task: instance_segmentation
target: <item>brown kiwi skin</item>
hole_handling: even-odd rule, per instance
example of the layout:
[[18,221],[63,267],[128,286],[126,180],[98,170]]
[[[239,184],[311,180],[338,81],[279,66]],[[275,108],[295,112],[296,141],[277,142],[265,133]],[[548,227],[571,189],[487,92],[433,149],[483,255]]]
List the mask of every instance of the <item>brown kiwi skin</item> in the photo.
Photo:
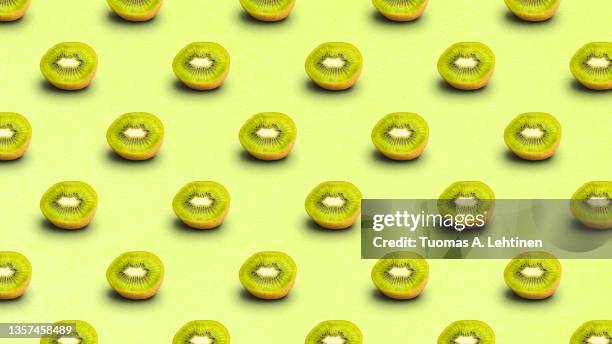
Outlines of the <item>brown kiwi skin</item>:
[[4,16],[0,16],[0,22],[6,22],[15,21],[22,18],[25,14],[30,5],[31,0],[28,0],[20,10],[16,12],[11,15]]
[[261,21],[270,22],[276,22],[281,21],[287,18],[291,12],[295,5],[296,1],[297,0],[293,0],[289,6],[284,10],[274,15],[261,15],[250,13],[249,12],[245,10],[245,12],[254,18]]
[[540,22],[548,20],[554,16],[558,9],[561,1],[558,1],[553,8],[552,8],[548,11],[541,14],[535,15],[530,15],[520,14],[512,12],[512,14],[521,19],[526,21],[533,22]]
[[396,15],[388,13],[384,13],[380,12],[383,16],[390,20],[398,22],[406,22],[413,21],[421,17],[425,11],[428,5],[429,1],[430,0],[426,0],[423,4],[419,10],[415,12],[408,15]]
[[151,12],[144,15],[139,16],[126,14],[120,14],[115,12],[117,16],[118,16],[127,21],[138,22],[143,22],[148,21],[156,17],[162,7],[163,1],[159,1],[157,5]]
[[362,71],[361,67],[351,78],[343,83],[328,83],[319,81],[315,81],[316,84],[320,87],[327,90],[334,91],[342,91],[350,88],[354,86],[355,82],[356,83],[360,76]]

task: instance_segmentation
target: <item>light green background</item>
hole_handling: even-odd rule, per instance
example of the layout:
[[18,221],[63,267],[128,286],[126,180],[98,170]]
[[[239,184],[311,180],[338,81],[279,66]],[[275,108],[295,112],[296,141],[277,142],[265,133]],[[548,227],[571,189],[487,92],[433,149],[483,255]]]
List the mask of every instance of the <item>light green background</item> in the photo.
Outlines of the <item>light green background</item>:
[[[482,319],[494,327],[500,343],[566,343],[575,327],[589,319],[610,318],[612,271],[610,261],[562,261],[565,271],[559,292],[550,300],[536,303],[519,301],[508,295],[501,275],[506,261],[431,261],[431,280],[423,295],[413,302],[391,302],[376,295],[369,274],[374,261],[359,260],[359,228],[337,233],[314,229],[307,220],[302,201],[313,186],[324,180],[351,180],[369,198],[436,198],[443,188],[457,180],[482,180],[492,186],[498,198],[566,198],[586,180],[611,179],[612,94],[589,92],[575,85],[568,68],[570,56],[584,43],[612,38],[609,0],[564,0],[553,22],[526,25],[508,16],[502,0],[433,0],[421,21],[405,24],[388,23],[377,16],[368,0],[299,0],[288,22],[264,25],[244,18],[237,0],[167,1],[158,19],[146,24],[127,24],[111,16],[104,1],[36,0],[21,22],[0,25],[0,111],[17,111],[29,117],[34,131],[32,146],[23,160],[0,164],[0,249],[20,251],[29,257],[35,270],[28,294],[18,301],[0,303],[0,321],[51,321],[76,318],[92,322],[104,343],[168,343],[181,324],[193,319],[216,319],[228,326],[235,343],[300,343],[317,322],[328,319],[348,319],[360,325],[367,343],[433,343],[446,324],[459,319]],[[158,158],[147,163],[127,163],[112,157],[105,141],[105,130],[116,116],[129,111],[154,111],[165,122],[167,137]],[[259,302],[243,295],[237,276],[241,263],[257,250],[282,250],[292,255],[300,267],[297,284],[289,298],[279,302]],[[125,302],[110,294],[104,273],[111,260],[126,250],[150,250],[164,260],[168,275],[158,297],[146,302]],[[221,181],[232,193],[232,206],[225,225],[211,232],[188,231],[176,224],[170,205],[175,192],[188,181],[208,179]],[[559,152],[552,160],[539,163],[522,163],[508,156],[502,138],[504,126],[517,114],[528,111],[547,111],[558,117],[565,130]],[[303,70],[304,57],[320,42],[350,41],[360,48],[366,60],[362,77],[354,90],[341,93],[322,92],[310,86]],[[101,199],[98,213],[89,229],[68,233],[49,228],[41,217],[37,203],[47,187],[60,180],[85,180],[96,188]],[[439,54],[453,42],[471,40],[486,42],[497,54],[497,68],[491,84],[482,92],[465,93],[450,90],[440,82],[435,66]],[[39,57],[54,43],[75,40],[88,42],[101,56],[98,74],[91,88],[79,93],[58,92],[45,85],[38,70]],[[251,114],[263,111],[281,111],[291,115],[299,127],[298,143],[289,159],[276,163],[260,163],[243,156],[237,137],[240,126]],[[370,141],[370,129],[382,115],[395,111],[421,112],[431,127],[430,143],[421,160],[394,164],[376,156]],[[218,91],[196,94],[176,85],[170,63],[179,49],[191,41],[216,41],[226,46],[232,57],[232,69],[225,85]],[[36,343],[35,338],[18,342]]]

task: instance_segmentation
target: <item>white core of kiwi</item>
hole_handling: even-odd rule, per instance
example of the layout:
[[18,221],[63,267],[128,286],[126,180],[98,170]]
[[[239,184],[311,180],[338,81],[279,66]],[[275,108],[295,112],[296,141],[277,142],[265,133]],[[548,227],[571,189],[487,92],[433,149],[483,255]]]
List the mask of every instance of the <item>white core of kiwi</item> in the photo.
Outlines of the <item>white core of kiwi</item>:
[[592,335],[584,342],[587,344],[611,344],[612,342],[608,336],[602,336]]
[[57,343],[60,344],[79,344],[82,342],[81,339],[80,339],[76,337],[62,337],[57,340]]
[[396,128],[394,127],[387,132],[391,137],[399,139],[406,139],[410,138],[413,134],[413,131],[406,128]]
[[211,67],[214,63],[214,61],[208,57],[194,57],[188,62],[192,67],[197,68],[202,68],[206,69]]
[[527,266],[522,269],[519,272],[523,277],[528,278],[533,278],[535,279],[540,278],[547,272],[540,267],[538,266]]
[[524,138],[531,139],[540,139],[544,137],[545,133],[545,131],[538,127],[531,128],[529,127],[525,127],[520,133]]
[[74,196],[66,197],[68,196],[62,196],[57,200],[57,204],[64,208],[75,208],[79,207],[81,203],[80,199]]
[[214,200],[207,196],[202,197],[198,196],[194,196],[196,197],[192,197],[189,201],[190,205],[197,207],[207,208],[211,206],[214,202]]
[[4,128],[0,128],[0,138],[5,139],[10,139],[16,134],[15,131],[8,127]]
[[342,337],[344,336],[337,335],[333,336],[329,335],[326,335],[321,341],[322,344],[346,344],[347,342],[346,338]]
[[148,134],[148,132],[142,128],[139,127],[135,128],[129,127],[124,130],[123,133],[126,137],[133,139],[140,139],[145,138]]
[[257,136],[263,139],[276,139],[280,135],[280,131],[277,129],[273,127],[263,127],[258,129],[255,133]]
[[413,270],[408,268],[409,267],[399,267],[395,266],[393,267],[386,272],[393,277],[398,278],[407,278],[411,276],[413,274]]
[[147,270],[141,267],[135,267],[129,266],[123,270],[123,274],[131,278],[143,278],[148,274]]
[[74,57],[63,57],[58,60],[57,60],[56,64],[60,66],[61,68],[66,69],[74,69],[79,68],[81,64],[80,60]]
[[344,199],[340,197],[336,197],[326,196],[321,202],[323,205],[329,208],[339,208],[344,206],[346,202]]
[[454,60],[453,63],[456,67],[466,69],[471,69],[477,67],[479,63],[479,61],[473,57],[469,56],[471,57],[459,57]]
[[477,206],[478,204],[478,199],[474,197],[466,197],[460,196],[455,199],[454,202],[456,206],[461,207],[471,208]]
[[478,344],[480,343],[480,339],[472,335],[460,335],[453,340],[452,343],[457,344]]
[[274,266],[261,266],[254,272],[260,277],[266,279],[272,279],[276,278],[280,274],[280,270]]
[[16,272],[14,269],[9,266],[4,266],[0,267],[0,279],[8,279],[14,276]]
[[321,62],[323,66],[329,69],[339,69],[343,68],[346,64],[347,62],[343,58],[337,57],[327,57]]
[[191,337],[188,342],[191,344],[212,344],[216,341],[214,339],[207,335],[202,336],[196,335],[195,335]]
[[610,206],[611,200],[604,196],[591,196],[586,201],[589,206],[595,208],[605,208],[609,206]]
[[597,69],[604,69],[608,68],[612,65],[612,61],[611,60],[607,58],[602,56],[601,57],[591,56],[586,62],[587,65],[592,68]]

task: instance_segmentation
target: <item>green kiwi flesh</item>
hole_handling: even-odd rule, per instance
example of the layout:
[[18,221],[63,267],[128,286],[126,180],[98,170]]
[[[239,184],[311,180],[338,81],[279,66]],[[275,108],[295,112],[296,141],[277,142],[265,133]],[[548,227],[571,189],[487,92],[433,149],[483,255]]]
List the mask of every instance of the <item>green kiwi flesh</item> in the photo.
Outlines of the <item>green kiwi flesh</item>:
[[0,251],[0,300],[9,300],[21,297],[27,289],[30,283],[32,275],[32,267],[28,259],[18,252],[4,251]]
[[380,119],[371,132],[371,138],[374,145],[382,154],[390,159],[397,160],[411,160],[420,156],[428,142],[429,136],[429,127],[426,121],[418,114],[406,112],[395,112],[387,115]]
[[150,159],[156,155],[160,148],[164,137],[164,126],[160,119],[151,113],[143,112],[130,112],[122,115],[115,120],[109,127],[107,131],[107,142],[116,154],[128,160],[145,160]]
[[258,20],[271,22],[283,20],[288,17],[295,4],[296,0],[239,0],[243,8],[249,15]]
[[504,271],[504,279],[509,288],[517,295],[526,299],[538,300],[547,298],[554,294],[558,287],[561,278],[562,268],[558,259],[554,256],[546,252],[533,251],[521,253],[510,261]]
[[358,79],[361,73],[363,62],[363,58],[359,50],[353,44],[342,42],[328,42],[320,45],[313,50],[307,58],[305,64],[306,71],[312,81],[322,88],[330,90],[344,90],[353,86]]
[[445,50],[438,60],[438,70],[443,79],[448,83],[455,88],[465,90],[473,90],[482,88],[488,83],[493,73],[495,66],[495,56],[491,49],[483,43],[477,42],[461,42],[454,44]]
[[213,320],[195,320],[187,323],[178,330],[173,339],[172,344],[195,344],[199,343],[206,344],[230,344],[230,335],[226,327],[222,324]]
[[535,22],[544,21],[550,19],[556,12],[560,4],[560,0],[504,0],[509,10],[517,17],[523,20]]
[[55,323],[54,326],[73,326],[73,332],[64,335],[60,334],[55,334],[51,336],[42,337],[40,341],[41,344],[66,344],[70,343],[81,344],[98,344],[98,336],[96,330],[87,322],[79,320],[64,320]]
[[115,259],[110,265],[107,270],[106,276],[110,285],[118,294],[127,299],[140,300],[151,298],[155,295],[161,286],[164,276],[164,266],[161,260],[153,253],[142,251],[125,252]]
[[23,17],[28,8],[30,4],[30,0],[2,0],[0,3],[0,22],[4,22],[13,21],[17,20]]
[[612,89],[612,42],[594,42],[583,45],[573,56],[570,63],[570,69],[576,80],[589,89],[600,90],[608,90]]
[[612,229],[612,181],[592,181],[584,184],[574,193],[570,202],[570,207],[572,212],[577,219],[587,227],[595,229]]
[[64,181],[55,184],[48,189],[41,198],[40,205],[40,209],[49,222],[59,228],[72,230],[86,227],[92,220],[96,212],[98,204],[98,196],[95,190],[89,184],[78,181]]
[[363,337],[361,331],[354,323],[344,320],[330,320],[321,322],[310,331],[305,340],[305,344],[332,344],[336,343],[349,344],[363,344]]
[[172,203],[173,209],[178,218],[189,227],[196,229],[210,229],[215,228],[222,224],[229,210],[230,204],[230,194],[223,185],[213,181],[195,181],[189,183],[180,189],[175,196]]
[[482,215],[485,222],[491,218],[495,205],[495,196],[493,190],[485,183],[478,181],[460,181],[452,184],[443,191],[439,197],[437,203],[438,210],[441,215],[450,215],[457,219],[459,215],[470,215],[475,216]]
[[217,88],[223,84],[230,70],[230,55],[224,47],[214,42],[195,42],[189,44],[179,51],[175,57],[173,63],[173,70],[177,78],[184,84],[190,88],[196,90],[209,90]]
[[95,51],[87,44],[78,42],[66,42],[56,44],[45,53],[40,62],[40,68],[43,75],[49,83],[57,88],[65,90],[79,90],[89,86],[95,76],[98,64],[98,57]]
[[318,185],[310,192],[305,201],[305,207],[308,214],[315,223],[324,228],[331,229],[344,229],[353,225],[360,214],[362,195],[358,188],[350,182],[342,181],[328,181]]
[[377,10],[385,17],[391,20],[401,22],[414,20],[422,16],[428,4],[429,0],[372,0],[373,3]]
[[0,160],[15,160],[23,156],[31,141],[32,133],[32,129],[28,120],[23,116],[17,113],[9,112],[0,112]]
[[125,20],[138,22],[150,20],[156,16],[161,8],[163,1],[161,0],[107,0],[107,2],[110,7],[117,15]]
[[291,118],[283,113],[275,112],[266,112],[257,114],[248,119],[240,129],[239,138],[241,144],[247,152],[257,159],[266,160],[279,160],[284,158],[289,154],[295,143],[297,134],[297,127]]
[[521,114],[512,120],[506,128],[504,134],[504,140],[509,149],[517,156],[526,160],[544,160],[550,158],[557,150],[560,143],[562,131],[561,126],[557,119],[550,114],[541,112],[530,112]]
[[612,344],[612,320],[591,320],[593,321],[588,321],[581,325],[573,334],[570,340],[570,344]]
[[438,339],[437,344],[495,344],[495,336],[494,332],[490,326],[483,322],[478,320],[461,320],[452,323],[443,330]]
[[246,260],[240,269],[239,274],[240,282],[247,291],[257,298],[271,300],[283,298],[288,295],[295,283],[297,272],[297,266],[293,259],[285,253],[273,251],[262,251],[254,254]]
[[371,277],[375,285],[382,294],[394,299],[412,299],[420,295],[426,285],[429,278],[429,266],[426,260],[418,254],[411,252],[392,252],[382,257],[374,266],[371,273]]

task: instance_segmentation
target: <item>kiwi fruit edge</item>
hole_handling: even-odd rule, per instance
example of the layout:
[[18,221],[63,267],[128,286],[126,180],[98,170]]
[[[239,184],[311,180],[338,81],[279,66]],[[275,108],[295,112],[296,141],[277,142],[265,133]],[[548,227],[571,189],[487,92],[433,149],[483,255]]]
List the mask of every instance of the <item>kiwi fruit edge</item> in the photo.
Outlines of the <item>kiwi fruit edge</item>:
[[[389,253],[379,259],[372,269],[371,274],[372,281],[380,292],[390,298],[400,300],[414,299],[421,294],[427,283],[429,278],[429,266],[426,260],[421,256],[412,252],[401,251]],[[401,269],[396,273],[391,272],[395,269]],[[407,277],[400,274],[408,272]]]
[[520,0],[504,0],[509,10],[517,17],[525,21],[536,22],[546,21],[554,16],[558,9],[560,4],[560,0],[548,0],[540,1],[540,3],[544,2],[544,6],[532,5]]
[[[249,154],[258,159],[268,161],[275,161],[280,160],[288,156],[295,144],[297,136],[297,127],[291,118],[285,114],[277,112],[266,112],[256,114],[249,118],[243,125],[239,133],[239,139],[242,146]],[[270,130],[274,130],[277,136],[272,138],[261,137],[258,133],[259,129]]]
[[[468,343],[489,344],[495,344],[495,334],[492,328],[487,324],[478,320],[460,320],[452,323],[445,328],[441,333],[436,344]],[[462,340],[464,341],[459,341],[458,339]]]
[[425,11],[430,0],[425,0],[409,1],[406,5],[398,4],[388,0],[372,0],[372,2],[375,7],[380,13],[382,15],[388,19],[393,21],[402,22],[412,21],[421,17]]
[[[584,45],[577,50],[570,61],[570,70],[577,81],[587,88],[599,91],[608,90],[612,89],[612,42],[592,42]],[[594,62],[589,63],[592,58],[596,59],[599,64],[594,66],[592,65]]]
[[[239,270],[239,279],[244,288],[252,295],[260,299],[269,300],[275,300],[283,298],[287,296],[294,286],[297,275],[297,266],[294,260],[290,256],[283,252],[271,251],[263,251],[254,254],[246,260]],[[265,269],[264,273],[269,273],[271,268],[275,270],[276,276],[268,276],[259,274],[257,269]]]
[[[465,90],[475,90],[480,89],[486,86],[492,77],[495,67],[495,56],[492,50],[484,44],[479,42],[460,42],[452,45],[443,52],[438,61],[437,67],[439,73],[446,82],[456,89]],[[457,62],[459,58],[465,59],[464,63],[477,63],[477,66],[459,66]],[[470,71],[466,73],[461,69],[483,68],[476,75]]]
[[[186,225],[194,229],[212,229],[221,225],[229,212],[230,204],[230,194],[224,186],[214,181],[195,181],[187,184],[178,191],[173,200],[172,207],[177,217]],[[205,204],[193,204],[196,197]],[[206,202],[212,202],[212,207],[214,207],[211,212],[210,205]]]
[[612,343],[612,320],[592,320],[584,323],[578,328],[574,332],[570,340],[570,344],[580,344],[603,343]]
[[245,11],[247,13],[252,17],[258,20],[268,22],[275,22],[283,20],[288,17],[295,5],[296,0],[277,0],[274,4],[267,6],[264,4],[258,4],[257,1],[249,0],[240,0],[241,5]]
[[229,332],[225,326],[219,322],[214,320],[194,320],[187,323],[180,328],[175,335],[172,342],[174,344],[197,343],[230,344],[230,336]]
[[[106,139],[109,145],[117,155],[127,160],[140,161],[147,160],[153,158],[159,151],[163,142],[164,134],[164,126],[160,119],[152,113],[144,112],[130,112],[120,116],[112,122],[107,131]],[[130,129],[137,130],[134,137],[130,137],[124,132]],[[146,135],[142,138],[137,136],[142,134]]]
[[308,75],[313,82],[323,89],[334,91],[339,91],[348,89],[354,86],[361,74],[363,63],[363,57],[359,50],[354,45],[344,42],[328,42],[319,45],[308,56],[305,63],[305,68]]
[[[3,273],[0,276],[0,300],[12,300],[21,297],[26,291],[31,281],[32,275],[32,266],[28,259],[23,255],[21,253],[9,251],[0,251],[0,268]],[[8,277],[7,272],[12,275]]]
[[[426,121],[419,115],[415,113],[405,112],[395,112],[387,115],[380,119],[374,127],[371,133],[371,138],[373,143],[380,153],[392,160],[404,161],[416,159],[420,156],[427,145],[429,138],[429,127]],[[403,138],[389,132],[394,129],[401,129],[410,133],[409,137]]]
[[316,325],[308,334],[305,340],[305,344],[333,343],[356,344],[363,344],[363,336],[361,331],[357,325],[349,321],[343,320],[327,320]]
[[[532,161],[539,161],[548,159],[555,154],[560,144],[562,133],[562,129],[560,124],[556,118],[550,114],[542,112],[529,112],[521,114],[516,117],[509,123],[504,132],[504,140],[509,149],[517,156],[522,159]],[[526,130],[538,130],[534,135],[541,135],[544,137],[526,137],[522,132]]]
[[[62,229],[73,230],[81,229],[89,225],[95,216],[98,204],[98,196],[95,190],[89,184],[79,181],[63,181],[55,184],[48,189],[43,195],[40,201],[40,207],[41,211],[47,220],[55,226]],[[59,203],[64,201],[64,204]]]
[[[520,254],[510,261],[504,271],[504,279],[509,288],[517,295],[522,298],[532,300],[540,300],[548,298],[553,295],[558,288],[561,279],[562,269],[561,265],[558,259],[552,255],[546,252],[534,251],[528,251]],[[531,273],[533,269],[539,270],[532,273],[543,273],[543,276],[527,276],[522,271],[526,269],[530,269],[528,273]]]
[[10,130],[9,137],[0,134],[0,161],[9,161],[21,158],[25,153],[30,144],[32,136],[32,128],[28,120],[20,114],[11,112],[0,112],[0,133],[5,133]]
[[[194,42],[187,45],[178,52],[173,61],[173,70],[177,78],[185,85],[193,90],[204,91],[216,89],[224,83],[229,73],[231,64],[230,56],[226,49],[218,43],[212,42]],[[202,63],[212,63],[211,66],[201,65],[203,66],[194,66],[193,62],[195,58],[203,59]],[[209,77],[210,67],[220,68],[220,71],[213,70],[213,77]],[[192,67],[194,70],[187,69]]]
[[163,0],[149,0],[144,3],[145,8],[140,8],[141,5],[137,4],[124,4],[126,1],[116,0],[107,0],[108,5],[116,15],[127,21],[140,22],[148,21],[157,16],[163,4]]
[[40,344],[51,344],[62,343],[65,341],[58,341],[58,339],[68,338],[72,339],[75,338],[79,339],[79,344],[98,344],[98,336],[96,331],[92,325],[84,321],[80,320],[61,320],[63,321],[56,322],[55,325],[71,325],[75,326],[74,331],[71,335],[58,335],[43,337],[40,340]]
[[31,0],[17,0],[16,4],[11,6],[15,7],[8,8],[4,8],[0,4],[0,22],[6,22],[15,21],[23,17],[30,5]]
[[[43,56],[40,62],[40,68],[41,72],[47,81],[56,88],[69,91],[81,90],[89,86],[96,74],[98,63],[98,57],[95,51],[89,45],[79,42],[63,42],[55,45],[48,50]],[[65,59],[64,63],[76,63],[78,65],[62,66],[58,63]]]
[[[305,207],[306,211],[313,221],[321,227],[328,229],[337,230],[349,228],[355,223],[360,214],[362,195],[358,188],[350,182],[342,181],[327,181],[319,184],[310,192],[305,201]],[[330,206],[325,204],[324,201],[333,202],[341,201],[343,203],[337,205],[333,204]]]
[[[154,253],[143,251],[130,251],[122,254],[116,258],[108,267],[106,277],[111,287],[121,296],[127,299],[136,300],[144,300],[153,297],[158,291],[162,285],[165,272],[163,262]],[[125,271],[130,268],[140,270],[132,272],[135,276],[127,276]],[[145,276],[137,276],[143,271],[147,272]],[[148,279],[143,282],[142,279]]]
[[[450,215],[463,214],[483,214],[485,223],[491,219],[495,208],[495,196],[493,190],[486,184],[480,181],[458,181],[447,187],[440,195],[437,202],[438,211],[443,215],[450,214]],[[477,209],[473,209],[469,207],[465,207],[464,211],[468,213],[461,212],[457,212],[457,207],[456,200],[461,197],[462,198],[475,198],[478,200]]]
[[[572,196],[570,203],[571,210],[575,217],[585,226],[592,229],[608,230],[612,228],[612,181],[591,181],[582,185]],[[589,201],[590,200],[597,202],[594,207]]]

